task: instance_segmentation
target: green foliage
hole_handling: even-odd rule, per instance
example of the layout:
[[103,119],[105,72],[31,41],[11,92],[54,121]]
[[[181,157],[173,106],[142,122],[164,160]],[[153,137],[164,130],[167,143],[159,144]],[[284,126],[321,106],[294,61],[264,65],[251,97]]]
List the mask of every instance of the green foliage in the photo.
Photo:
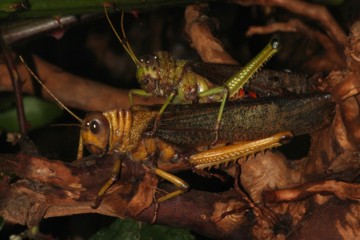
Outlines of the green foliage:
[[[25,96],[23,99],[24,103],[24,107],[25,113],[27,119],[30,124],[31,129],[33,129],[48,125],[61,115],[62,111],[56,104],[45,101],[41,99],[29,96]],[[0,99],[0,129],[4,129],[11,132],[19,132],[19,127],[16,110],[13,103],[13,96],[8,95]]]
[[189,230],[179,228],[169,227],[157,225],[152,225],[138,222],[133,220],[126,219],[117,219],[107,228],[102,229],[90,238],[90,240],[105,240],[109,239],[116,240],[150,240],[154,239],[159,240],[165,240],[169,239],[176,240],[195,240],[196,238],[191,234]]

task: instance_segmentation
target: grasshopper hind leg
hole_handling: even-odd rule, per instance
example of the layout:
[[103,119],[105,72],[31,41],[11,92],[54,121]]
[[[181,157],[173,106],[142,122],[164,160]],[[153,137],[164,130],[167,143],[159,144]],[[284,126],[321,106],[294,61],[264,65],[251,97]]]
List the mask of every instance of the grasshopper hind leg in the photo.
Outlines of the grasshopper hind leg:
[[159,203],[168,200],[184,193],[188,190],[189,186],[189,184],[180,178],[176,176],[158,168],[154,168],[153,170],[155,174],[174,184],[175,186],[179,188],[179,189],[169,193],[164,196],[157,199],[155,201]]
[[217,148],[215,148],[202,152],[191,155],[189,161],[195,169],[201,169],[210,168],[225,163],[232,161],[236,161],[240,158],[245,158],[256,153],[280,146],[287,143],[292,139],[293,135],[289,130],[284,132],[280,132],[265,138],[263,138],[251,141],[241,142]]

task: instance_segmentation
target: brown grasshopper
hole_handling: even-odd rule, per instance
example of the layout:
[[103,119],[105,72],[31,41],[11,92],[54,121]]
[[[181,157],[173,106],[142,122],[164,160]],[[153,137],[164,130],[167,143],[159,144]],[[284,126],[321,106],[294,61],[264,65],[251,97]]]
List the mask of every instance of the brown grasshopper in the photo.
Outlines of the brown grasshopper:
[[[133,161],[141,162],[143,164],[157,175],[174,184],[178,189],[163,196],[157,199],[157,202],[161,202],[179,195],[188,190],[189,185],[180,178],[157,167],[156,163],[152,163],[153,157],[157,157],[157,161],[169,162],[177,159],[177,148],[171,142],[167,142],[160,138],[144,135],[145,130],[154,122],[158,114],[158,110],[151,110],[139,107],[134,107],[130,109],[120,109],[104,112],[93,112],[86,115],[84,119],[79,118],[69,109],[60,102],[32,71],[28,66],[24,63],[30,73],[58,103],[72,115],[81,123],[78,159],[82,158],[84,145],[88,149],[90,153],[100,156],[104,154],[115,154],[116,158],[111,175],[107,181],[100,189],[94,202],[91,206],[97,208],[106,192],[113,183],[117,180],[121,167],[122,158],[126,156]],[[235,160],[242,157],[246,157],[260,151],[279,146],[285,143],[292,137],[292,133],[288,131],[284,131],[265,138],[260,139],[217,148],[195,154],[189,157],[189,163],[195,168],[202,169],[204,166],[209,167]]]

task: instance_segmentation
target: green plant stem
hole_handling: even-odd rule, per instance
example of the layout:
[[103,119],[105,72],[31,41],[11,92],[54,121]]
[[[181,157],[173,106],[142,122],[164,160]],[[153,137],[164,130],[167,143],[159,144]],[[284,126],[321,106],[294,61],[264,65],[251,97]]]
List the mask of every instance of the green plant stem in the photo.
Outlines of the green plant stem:
[[50,1],[46,0],[32,0],[24,1],[14,0],[12,1],[7,1],[0,3],[0,18],[23,18],[46,17],[78,14],[93,13],[98,13],[103,12],[103,4],[105,3],[114,4],[115,8],[121,11],[142,10],[149,10],[160,7],[165,7],[192,4],[190,3],[209,2],[216,0],[174,0],[170,1],[164,0],[116,0],[112,1],[96,0],[80,0],[76,1],[72,0],[54,0]]

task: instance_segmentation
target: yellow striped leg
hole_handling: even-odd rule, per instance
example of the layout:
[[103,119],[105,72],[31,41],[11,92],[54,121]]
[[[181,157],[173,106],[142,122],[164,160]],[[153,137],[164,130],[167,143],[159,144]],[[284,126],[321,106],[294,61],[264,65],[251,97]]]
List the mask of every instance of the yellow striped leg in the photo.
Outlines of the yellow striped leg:
[[80,134],[78,148],[77,156],[77,160],[78,160],[82,159],[83,155],[83,151],[84,147],[83,144],[83,140]]
[[287,131],[278,133],[266,138],[258,139],[260,140],[249,141],[212,149],[195,154],[191,156],[189,161],[193,165],[195,169],[201,169],[208,168],[232,161],[234,161],[242,157],[246,157],[261,151],[269,149],[280,146],[289,142],[289,141],[293,136],[292,132]]
[[115,161],[110,178],[107,181],[103,186],[98,193],[96,198],[93,204],[89,205],[92,206],[90,207],[94,209],[98,208],[106,192],[110,187],[118,178],[122,161],[118,158],[116,158]]
[[177,187],[180,188],[166,195],[157,199],[157,202],[162,202],[166,200],[170,199],[179,195],[187,191],[189,187],[188,183],[187,183],[180,178],[167,172],[157,168],[152,169],[154,170],[155,174],[156,174],[160,176],[166,180],[172,183]]

